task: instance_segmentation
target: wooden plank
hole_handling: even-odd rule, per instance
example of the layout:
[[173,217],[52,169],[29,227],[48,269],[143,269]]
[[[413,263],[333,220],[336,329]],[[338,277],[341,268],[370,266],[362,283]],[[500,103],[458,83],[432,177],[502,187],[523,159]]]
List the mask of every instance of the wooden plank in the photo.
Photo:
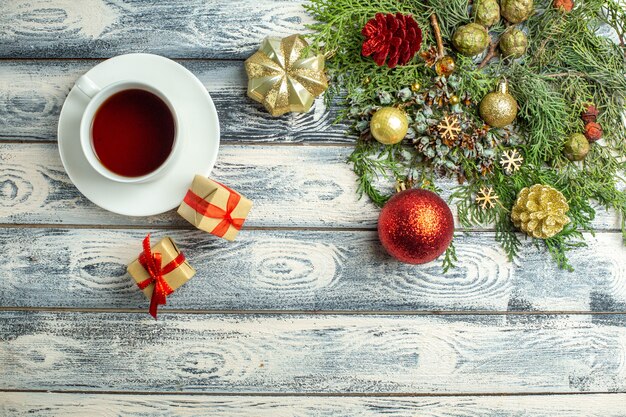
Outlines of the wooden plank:
[[[249,142],[325,142],[342,143],[353,142],[355,138],[346,136],[347,124],[333,124],[339,107],[334,105],[328,112],[322,99],[318,99],[313,109],[308,114],[290,114],[273,119],[260,105],[246,97],[247,77],[241,61],[180,61],[199,78],[212,96],[221,121],[221,140],[228,142],[244,141]],[[56,140],[58,119],[64,100],[77,78],[99,62],[91,60],[53,61],[30,61],[0,61],[0,140]]]
[[[334,147],[284,147],[268,146],[251,148],[244,146],[221,146],[217,167],[211,175],[236,189],[254,201],[254,207],[245,225],[252,226],[348,226],[353,227],[374,226],[378,212],[366,199],[358,200],[355,191],[355,178],[345,161],[350,149]],[[193,227],[173,211],[160,216],[134,218],[112,214],[97,207],[80,194],[67,177],[61,163],[56,144],[2,144],[0,148],[0,159],[4,167],[0,175],[1,192],[0,221],[11,223],[60,223],[107,225],[173,225]]]
[[450,316],[252,315],[161,314],[157,322],[145,313],[81,313],[0,311],[0,361],[3,365],[0,390],[111,390],[240,393],[447,393],[528,393],[623,392],[626,388],[626,315],[527,316],[507,315]]
[[[374,231],[293,231],[257,230],[243,232],[233,244],[196,231],[158,231],[153,234],[153,242],[167,234],[174,238],[198,271],[196,277],[168,298],[168,305],[162,309],[192,310],[405,311],[531,311],[626,312],[626,253],[619,233],[605,233],[589,239],[589,247],[575,250],[569,255],[576,270],[572,273],[558,269],[549,257],[529,242],[525,246],[518,266],[508,262],[491,232],[457,236],[458,267],[446,274],[441,273],[440,260],[420,267],[397,263],[382,252]],[[12,229],[0,229],[0,252],[5,260],[0,264],[0,307],[46,307],[146,309],[149,303],[126,273],[126,265],[138,254],[145,231],[82,229]]]
[[[245,225],[250,226],[273,227],[320,227],[375,228],[379,211],[365,198],[359,200],[356,194],[356,178],[346,160],[352,147],[328,146],[253,146],[228,145],[221,147],[217,165],[211,175],[236,189],[254,201],[255,205]],[[188,223],[173,212],[151,217],[126,217],[107,212],[90,203],[70,182],[61,164],[56,144],[0,144],[0,160],[3,168],[0,174],[0,223],[60,224],[157,226],[161,225],[189,227]],[[615,230],[619,228],[619,220],[614,213],[599,210],[594,225],[598,230]],[[457,182],[443,179],[438,185],[443,189],[442,196],[446,199]]]
[[246,1],[215,0],[159,1],[136,0],[122,3],[111,0],[85,0],[78,2],[70,0],[5,1],[0,19],[0,56],[14,58],[42,58],[108,57],[131,52],[149,52],[171,57],[238,59],[246,58],[256,50],[260,41],[266,36],[283,36],[304,31],[304,25],[312,21],[301,5],[301,0],[268,0]]
[[233,417],[254,415],[260,417],[295,416],[355,416],[370,417],[384,415],[400,417],[417,415],[427,417],[460,416],[493,417],[516,416],[551,417],[613,417],[626,416],[626,394],[552,395],[445,397],[433,396],[418,398],[394,397],[334,397],[238,396],[106,394],[77,394],[9,392],[1,394],[0,409],[10,416],[30,415],[45,416],[121,415],[129,417],[145,417],[158,415],[183,416],[211,415],[217,417],[224,416]]

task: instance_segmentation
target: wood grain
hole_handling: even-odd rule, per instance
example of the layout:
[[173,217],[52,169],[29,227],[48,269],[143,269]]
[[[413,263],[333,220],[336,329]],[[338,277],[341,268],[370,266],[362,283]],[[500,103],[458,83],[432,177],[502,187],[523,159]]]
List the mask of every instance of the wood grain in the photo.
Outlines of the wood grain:
[[246,1],[216,0],[160,1],[134,0],[123,2],[108,0],[37,0],[23,1],[3,1],[0,23],[0,56],[15,58],[77,58],[102,58],[130,52],[150,52],[170,57],[243,59],[252,54],[264,36],[284,36],[305,31],[304,25],[311,21],[298,0],[270,0]]
[[[212,173],[213,177],[231,186],[254,201],[255,205],[246,223],[247,226],[273,227],[318,227],[375,228],[379,211],[365,198],[359,200],[356,191],[356,178],[346,160],[351,151],[350,147],[324,146],[258,146],[229,145],[221,147],[217,165]],[[174,212],[152,217],[125,217],[105,211],[89,202],[71,183],[62,166],[56,144],[6,144],[0,144],[0,160],[3,168],[0,172],[0,223],[65,224],[135,226],[155,226],[159,225],[191,227]],[[614,212],[599,210],[594,224],[597,230],[618,230],[619,220]],[[437,183],[442,189],[442,197],[447,198],[456,183],[450,179]]]
[[[307,114],[289,114],[278,118],[271,117],[260,105],[246,97],[247,79],[242,61],[180,61],[183,65],[196,75],[206,87],[215,103],[221,123],[221,140],[228,142],[279,142],[352,143],[355,138],[346,136],[347,123],[334,124],[339,105],[326,109],[322,98],[318,99],[313,109]],[[64,100],[77,78],[99,62],[91,60],[29,61],[0,61],[0,140],[56,140],[58,119]]]
[[161,314],[157,322],[145,313],[67,313],[0,311],[0,363],[4,364],[0,378],[0,389],[73,390],[116,390],[197,392],[306,393],[525,393],[623,392],[626,388],[626,315],[597,316],[585,315],[563,316],[394,316],[276,315],[198,315]]
[[[197,231],[160,231],[153,233],[153,242],[166,234],[174,238],[198,273],[192,280],[169,297],[165,309],[190,310],[421,311],[534,311],[626,312],[626,253],[619,233],[601,234],[595,238],[588,236],[589,247],[574,250],[569,257],[577,271],[572,273],[557,269],[551,259],[528,241],[517,265],[508,262],[491,232],[457,236],[458,267],[446,274],[441,273],[440,261],[420,266],[401,264],[383,253],[375,232],[357,231],[280,231],[272,230],[242,231],[236,242],[231,243]],[[0,307],[46,307],[146,309],[149,303],[126,273],[126,265],[138,254],[145,231],[82,229],[0,229],[0,251],[5,259],[0,265]]]
[[203,415],[237,417],[254,415],[258,417],[325,416],[356,416],[369,417],[380,416],[413,417],[417,415],[425,417],[503,417],[507,416],[558,417],[625,417],[626,394],[556,395],[439,397],[416,398],[396,397],[292,397],[173,395],[136,395],[32,393],[9,392],[0,394],[0,410],[11,416],[25,415],[82,417],[86,415],[139,417],[176,416],[186,417]]

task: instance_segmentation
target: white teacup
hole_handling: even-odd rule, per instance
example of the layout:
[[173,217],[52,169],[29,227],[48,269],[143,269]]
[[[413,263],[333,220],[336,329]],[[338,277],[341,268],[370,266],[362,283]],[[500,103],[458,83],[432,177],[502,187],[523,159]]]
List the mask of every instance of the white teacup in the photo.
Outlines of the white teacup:
[[[80,125],[80,141],[82,150],[89,164],[101,175],[111,180],[126,183],[140,183],[152,180],[163,174],[175,159],[179,152],[181,135],[179,119],[170,101],[158,88],[145,82],[133,81],[121,81],[101,87],[97,85],[89,78],[83,75],[76,81],[75,85],[83,94],[87,96],[90,100],[83,113]],[[174,137],[170,153],[163,163],[156,169],[142,176],[131,177],[123,176],[111,171],[101,163],[95,151],[93,144],[92,126],[97,111],[106,100],[115,94],[129,89],[140,89],[151,93],[157,96],[167,105],[174,121]]]

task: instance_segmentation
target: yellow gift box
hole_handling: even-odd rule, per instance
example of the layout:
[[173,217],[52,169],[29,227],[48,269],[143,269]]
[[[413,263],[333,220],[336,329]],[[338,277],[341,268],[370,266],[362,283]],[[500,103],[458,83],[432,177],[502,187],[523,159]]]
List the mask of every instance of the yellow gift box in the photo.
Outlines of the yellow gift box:
[[228,240],[233,241],[241,228],[252,206],[252,202],[237,192],[217,182],[202,176],[196,175],[183,201],[178,209],[178,213],[197,228]]
[[147,298],[151,300],[150,312],[156,319],[156,312],[158,304],[165,304],[165,297],[184,284],[194,276],[196,271],[187,261],[173,240],[169,237],[164,238],[151,248],[149,234],[143,241],[144,250],[137,259],[128,265],[127,270]]

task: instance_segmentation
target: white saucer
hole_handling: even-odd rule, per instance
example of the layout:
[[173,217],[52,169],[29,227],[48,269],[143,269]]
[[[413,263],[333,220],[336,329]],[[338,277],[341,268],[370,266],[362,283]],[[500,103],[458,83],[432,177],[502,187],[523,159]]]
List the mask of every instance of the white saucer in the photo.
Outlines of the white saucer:
[[79,137],[79,128],[82,115],[89,100],[75,86],[68,95],[61,111],[58,129],[58,144],[62,162],[69,177],[81,193],[98,206],[113,212],[130,216],[146,216],[158,214],[173,209],[179,205],[196,174],[209,175],[216,161],[219,144],[219,121],[213,101],[200,81],[189,71],[178,63],[160,56],[149,54],[128,54],[112,58],[97,65],[87,72],[90,79],[101,86],[124,80],[144,81],[155,85],[168,97],[179,116],[183,134],[180,152],[167,172],[151,181],[143,183],[125,183],[115,182],[100,175],[90,165],[82,152]]

